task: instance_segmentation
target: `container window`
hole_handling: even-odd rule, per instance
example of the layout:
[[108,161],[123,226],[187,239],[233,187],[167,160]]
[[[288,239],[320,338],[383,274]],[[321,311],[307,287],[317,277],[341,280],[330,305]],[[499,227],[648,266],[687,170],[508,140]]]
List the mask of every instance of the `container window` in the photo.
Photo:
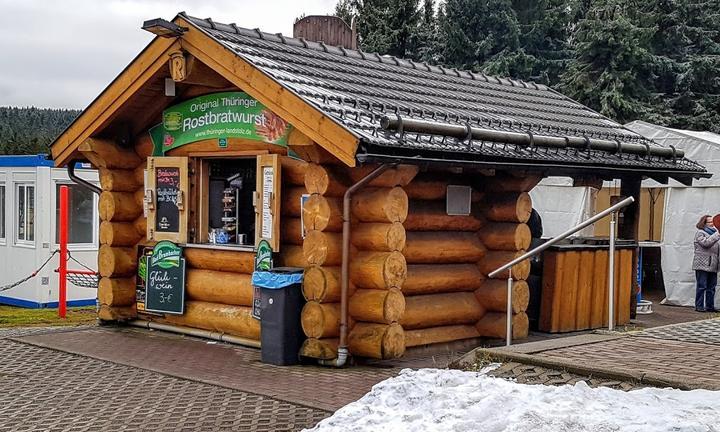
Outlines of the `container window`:
[[[94,229],[95,215],[94,194],[90,191],[77,185],[65,185],[69,187],[68,232],[68,244],[90,244],[94,243],[93,235]],[[61,184],[56,184],[55,242],[59,244],[60,220],[60,190]]]
[[17,205],[16,209],[17,213],[17,225],[16,240],[20,243],[29,243],[34,242],[34,214],[35,200],[34,191],[35,187],[33,185],[19,184],[17,187]]

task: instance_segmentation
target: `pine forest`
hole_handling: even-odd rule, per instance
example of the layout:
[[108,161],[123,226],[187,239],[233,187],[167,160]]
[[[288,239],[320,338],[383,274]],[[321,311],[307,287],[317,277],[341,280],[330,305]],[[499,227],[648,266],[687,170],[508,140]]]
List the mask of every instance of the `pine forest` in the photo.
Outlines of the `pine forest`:
[[362,50],[545,84],[611,118],[623,123],[638,119],[677,128],[720,132],[720,0],[446,0],[438,4],[433,0],[340,0],[334,12],[349,23],[355,20]]

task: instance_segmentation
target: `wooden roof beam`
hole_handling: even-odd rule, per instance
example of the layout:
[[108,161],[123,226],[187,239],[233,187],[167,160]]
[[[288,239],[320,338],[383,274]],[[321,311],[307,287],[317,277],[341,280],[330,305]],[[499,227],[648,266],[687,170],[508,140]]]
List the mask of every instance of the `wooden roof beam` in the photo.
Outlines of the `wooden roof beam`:
[[352,167],[356,165],[355,154],[359,141],[358,137],[316,108],[305,101],[293,92],[286,89],[266,74],[200,30],[195,25],[179,16],[175,24],[190,28],[183,36],[183,48],[234,84],[287,121],[293,126],[347,165]]
[[167,66],[168,54],[181,48],[179,40],[156,37],[81,114],[51,145],[51,154],[57,166],[63,166],[69,162],[82,142],[96,133],[110,122],[119,111],[123,104],[147,83],[159,69]]

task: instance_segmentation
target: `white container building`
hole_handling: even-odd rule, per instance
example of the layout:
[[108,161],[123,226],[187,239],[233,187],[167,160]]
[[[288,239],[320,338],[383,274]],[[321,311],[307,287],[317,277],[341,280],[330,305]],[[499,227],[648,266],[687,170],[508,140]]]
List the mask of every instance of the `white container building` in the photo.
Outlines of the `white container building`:
[[[0,291],[0,304],[34,308],[57,307],[59,283],[58,272],[58,254],[54,255],[36,276],[10,289],[1,289],[32,274],[58,249],[59,186],[67,184],[70,188],[68,249],[72,258],[68,260],[68,269],[97,269],[99,219],[97,213],[97,195],[70,180],[66,169],[54,168],[53,161],[46,160],[44,155],[25,155],[21,156],[0,156]],[[69,282],[67,286],[68,306],[96,305],[96,289],[80,287]],[[96,170],[76,166],[76,175],[97,185],[99,176]]]

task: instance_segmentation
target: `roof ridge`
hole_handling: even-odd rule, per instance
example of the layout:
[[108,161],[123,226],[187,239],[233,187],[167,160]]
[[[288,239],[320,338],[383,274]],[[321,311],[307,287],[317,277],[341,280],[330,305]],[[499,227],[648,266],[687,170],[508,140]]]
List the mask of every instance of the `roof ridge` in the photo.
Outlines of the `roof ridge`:
[[252,37],[263,40],[270,39],[286,45],[295,46],[301,45],[308,49],[348,57],[354,57],[349,53],[356,53],[361,59],[382,63],[384,59],[395,66],[411,69],[419,69],[432,73],[474,80],[478,80],[513,87],[531,88],[544,91],[551,90],[548,86],[531,81],[527,81],[505,77],[500,77],[486,74],[482,72],[475,72],[438,65],[432,65],[425,62],[419,62],[409,59],[386,55],[381,55],[375,52],[368,52],[358,49],[352,49],[336,46],[337,51],[328,49],[328,45],[322,42],[312,42],[304,39],[285,36],[281,33],[271,33],[263,32],[259,28],[251,29],[237,26],[235,23],[225,24],[217,22],[208,17],[204,19],[191,16],[182,11],[178,15],[182,16],[194,24],[205,28]]

